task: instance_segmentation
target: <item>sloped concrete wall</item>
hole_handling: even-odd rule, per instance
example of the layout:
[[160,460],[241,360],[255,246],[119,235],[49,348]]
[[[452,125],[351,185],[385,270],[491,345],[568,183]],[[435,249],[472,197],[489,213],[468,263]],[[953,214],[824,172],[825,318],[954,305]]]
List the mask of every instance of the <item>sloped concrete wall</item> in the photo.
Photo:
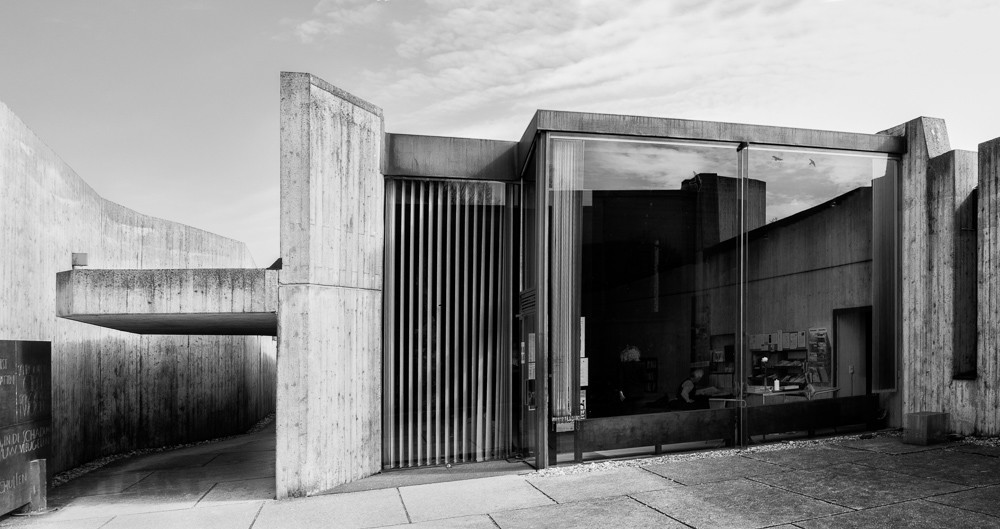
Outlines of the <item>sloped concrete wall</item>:
[[71,268],[71,252],[87,252],[91,268],[197,268],[254,267],[252,259],[243,243],[183,225],[148,216],[103,199],[21,122],[8,107],[0,103],[0,312],[0,339],[52,341],[53,405],[53,460],[47,464],[57,472],[110,453],[197,440],[240,432],[273,410],[275,346],[270,337],[142,336],[105,329],[56,317],[56,273]]
[[381,467],[382,278],[384,245],[384,182],[380,170],[383,130],[381,110],[308,74],[283,72],[281,79],[281,253],[283,268],[279,275],[277,447],[276,488],[278,498],[311,494],[378,472]]

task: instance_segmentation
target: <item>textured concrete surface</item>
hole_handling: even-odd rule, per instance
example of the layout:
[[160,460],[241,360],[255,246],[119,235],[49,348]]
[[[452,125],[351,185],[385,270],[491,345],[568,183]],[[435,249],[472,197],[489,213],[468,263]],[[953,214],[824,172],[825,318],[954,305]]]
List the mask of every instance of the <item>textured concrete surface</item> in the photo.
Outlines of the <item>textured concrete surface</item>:
[[[523,464],[505,461],[383,473],[363,481],[368,489],[275,501],[274,458],[275,432],[271,429],[256,434],[118,461],[50,491],[50,505],[58,509],[42,516],[0,518],[0,527],[79,528],[149,527],[153,528],[210,527],[248,529],[328,527],[349,528],[376,527],[501,528],[651,527],[740,528],[1000,527],[1000,487],[983,475],[1000,474],[995,466],[1000,460],[988,447],[957,443],[916,452],[898,451],[893,444],[903,445],[899,436],[863,440],[784,443],[756,446],[746,450],[716,450],[671,456],[558,467],[541,473],[525,471]],[[454,481],[421,484],[427,477]]]
[[140,334],[259,335],[275,336],[277,332],[277,308],[278,271],[247,268],[210,269],[162,269],[124,270],[82,269],[60,272],[57,276],[57,313],[60,317],[104,327]]
[[280,131],[281,200],[280,233],[282,268],[279,278],[277,397],[277,497],[282,498],[313,494],[377,473],[382,465],[382,298],[384,239],[384,177],[379,173],[384,129],[381,110],[309,74],[284,72],[281,76]]
[[529,483],[557,502],[564,503],[618,496],[623,496],[635,493],[679,487],[679,484],[641,468],[624,468],[598,473],[591,472],[558,476],[529,478]]
[[102,198],[4,104],[0,102],[0,175],[2,203],[0,210],[0,332],[7,338],[52,341],[52,455],[46,466],[57,473],[103,456],[141,448],[178,444],[242,432],[274,410],[275,345],[269,337],[245,336],[139,336],[56,317],[56,273],[72,268],[72,253],[88,253],[88,267],[106,269],[149,269],[253,268],[253,259],[243,243],[185,225],[145,215]]

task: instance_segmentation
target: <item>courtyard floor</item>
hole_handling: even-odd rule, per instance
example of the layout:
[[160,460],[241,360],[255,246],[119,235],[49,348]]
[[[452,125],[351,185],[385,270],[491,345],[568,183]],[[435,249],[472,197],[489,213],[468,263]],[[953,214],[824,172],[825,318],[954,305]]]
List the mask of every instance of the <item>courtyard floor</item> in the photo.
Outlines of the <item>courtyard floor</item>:
[[77,528],[178,528],[261,529],[293,527],[442,527],[499,528],[572,527],[668,528],[777,527],[785,528],[872,527],[1000,527],[1000,448],[960,442],[925,447],[902,444],[898,436],[886,435],[764,444],[741,450],[731,449],[563,466],[536,472],[523,463],[501,462],[389,472],[314,497],[274,501],[274,426],[258,433],[117,461],[49,491],[50,513],[37,516],[6,516],[0,520],[0,527]]

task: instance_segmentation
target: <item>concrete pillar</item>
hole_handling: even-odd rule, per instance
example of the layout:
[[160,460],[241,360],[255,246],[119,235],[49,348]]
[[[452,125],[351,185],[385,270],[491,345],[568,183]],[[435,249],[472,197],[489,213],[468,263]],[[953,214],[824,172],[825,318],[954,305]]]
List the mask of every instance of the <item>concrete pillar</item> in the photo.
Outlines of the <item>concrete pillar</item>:
[[900,190],[901,223],[900,232],[901,256],[901,352],[900,363],[897,367],[901,375],[898,395],[903,398],[896,401],[891,418],[892,424],[902,427],[902,413],[927,410],[914,410],[923,406],[922,388],[926,387],[923,374],[933,371],[930,360],[931,351],[940,347],[940,335],[929,332],[936,301],[931,297],[933,283],[938,280],[931,275],[931,261],[934,251],[931,241],[931,221],[933,207],[928,198],[932,187],[929,175],[931,159],[943,154],[950,149],[945,122],[939,119],[920,117],[904,124],[907,151],[902,160]]
[[380,167],[383,132],[382,110],[309,74],[281,73],[281,269],[279,280],[276,497],[280,498],[308,495],[377,473],[381,466],[381,363],[382,285],[384,241],[384,185]]
[[978,321],[977,361],[979,393],[973,403],[977,415],[976,432],[985,435],[1000,435],[1000,389],[996,386],[1000,378],[1000,291],[1000,203],[1000,137],[992,140],[979,144],[978,207]]
[[977,381],[976,324],[976,268],[975,211],[977,172],[975,152],[949,150],[947,132],[941,119],[919,118],[906,124],[907,153],[903,158],[901,195],[902,211],[902,398],[902,413],[947,412],[950,431],[967,434],[978,430],[976,404],[980,394]]

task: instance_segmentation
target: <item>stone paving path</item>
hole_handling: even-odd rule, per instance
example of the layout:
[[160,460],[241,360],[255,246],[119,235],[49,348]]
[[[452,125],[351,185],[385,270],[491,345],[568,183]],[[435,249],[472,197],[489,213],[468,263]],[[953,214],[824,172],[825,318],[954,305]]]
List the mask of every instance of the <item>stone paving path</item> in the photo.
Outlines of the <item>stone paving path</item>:
[[893,437],[791,444],[792,448],[773,451],[716,452],[705,458],[673,461],[658,459],[634,461],[627,465],[595,465],[539,474],[523,466],[501,463],[387,473],[338,489],[338,493],[277,502],[274,496],[274,428],[252,435],[119,461],[50,491],[50,506],[59,508],[43,516],[2,518],[0,527],[77,528],[185,528],[256,529],[314,527],[359,528],[365,527],[574,528],[606,527],[627,528],[737,528],[1000,527],[1000,449],[957,443],[927,447],[908,446]]

